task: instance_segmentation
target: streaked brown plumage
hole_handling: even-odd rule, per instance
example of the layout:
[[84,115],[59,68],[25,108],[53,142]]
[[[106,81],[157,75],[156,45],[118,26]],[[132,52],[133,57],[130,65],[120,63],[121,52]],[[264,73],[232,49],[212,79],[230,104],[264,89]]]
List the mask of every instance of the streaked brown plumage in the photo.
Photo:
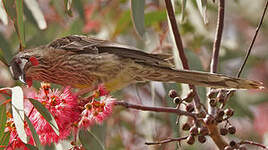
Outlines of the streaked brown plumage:
[[[73,35],[57,39],[48,45],[26,50],[18,53],[11,62],[11,72],[13,73],[14,79],[20,79],[24,80],[31,79],[64,85],[65,86],[69,85],[73,87],[80,88],[96,87],[98,84],[103,83],[110,91],[121,88],[131,83],[143,81],[151,81],[174,82],[191,84],[208,87],[234,89],[257,89],[263,87],[260,82],[243,79],[234,78],[223,75],[196,71],[178,70],[173,69],[169,62],[168,58],[164,55],[158,54],[150,54],[140,51],[139,49],[89,37]],[[36,67],[29,60],[30,57],[36,57],[39,63]]]

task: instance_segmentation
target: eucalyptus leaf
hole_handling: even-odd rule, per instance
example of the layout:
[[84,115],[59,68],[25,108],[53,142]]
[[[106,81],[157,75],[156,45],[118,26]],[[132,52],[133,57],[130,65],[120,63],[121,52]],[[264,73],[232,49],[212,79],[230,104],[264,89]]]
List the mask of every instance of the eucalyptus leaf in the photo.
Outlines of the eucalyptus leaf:
[[38,135],[33,125],[27,116],[25,114],[25,119],[28,125],[31,132],[36,145],[38,148],[39,149],[41,149],[41,143]]
[[[90,145],[90,141],[95,140],[101,148],[103,150],[105,150],[105,146],[104,145],[98,137],[93,133],[89,130],[84,129],[80,129],[79,132],[78,137],[79,135],[79,139],[81,143],[86,150],[90,150],[92,149],[92,145]],[[98,149],[100,149],[99,147]]]
[[9,88],[12,92],[12,101],[11,99],[12,107],[12,114],[14,122],[16,129],[17,132],[19,137],[22,141],[22,142],[27,143],[27,136],[24,127],[24,98],[22,88],[18,86],[17,86],[13,88]]
[[59,129],[57,124],[54,118],[47,108],[41,103],[38,101],[34,99],[29,98],[29,100],[37,110],[44,118],[47,122],[48,120],[48,122],[56,134],[59,135]]
[[4,131],[6,123],[7,118],[6,111],[6,105],[0,105],[0,136],[1,138],[4,134]]
[[127,29],[131,23],[130,12],[131,11],[127,11],[123,12],[119,17],[119,20],[118,20],[116,25],[115,30],[112,36],[112,39],[118,35],[119,34],[127,30]]
[[0,150],[2,150],[6,149],[5,146],[7,146],[9,142],[10,136],[10,132],[5,132],[1,138],[0,136],[0,145],[4,147],[0,147]]
[[25,144],[26,147],[30,150],[38,150],[38,148],[30,144]]
[[17,32],[18,34],[22,50],[25,46],[25,38],[24,25],[23,18],[24,14],[23,9],[23,1],[21,0],[17,0],[15,1],[16,7],[16,24],[15,22]]
[[72,16],[72,9],[71,11],[72,0],[64,0],[66,11],[66,13],[70,16]]
[[197,5],[201,15],[203,18],[204,23],[207,24],[208,23],[206,11],[207,9],[207,0],[196,0]]
[[3,4],[4,7],[6,11],[8,16],[14,21],[16,20],[16,11],[13,10],[16,10],[15,4],[15,0],[2,0]]
[[9,66],[7,61],[4,56],[2,49],[0,47],[0,61],[4,64],[5,64],[7,68]]
[[37,23],[39,28],[42,30],[47,28],[47,24],[43,14],[39,6],[39,5],[36,0],[24,0],[25,3],[28,8],[31,12],[34,18]]
[[90,144],[91,138],[91,134],[85,129],[80,129],[78,134],[79,138],[80,141],[83,146],[83,148],[87,149],[85,150],[90,150],[91,148]]
[[0,0],[0,19],[3,23],[4,25],[8,25],[8,17],[5,9],[3,4],[3,0]]
[[139,34],[142,38],[145,32],[144,14],[145,2],[145,0],[131,0],[131,10],[132,20],[135,28],[138,34]]
[[185,12],[186,4],[187,0],[182,0],[181,11],[181,21],[179,22],[184,22],[185,16]]

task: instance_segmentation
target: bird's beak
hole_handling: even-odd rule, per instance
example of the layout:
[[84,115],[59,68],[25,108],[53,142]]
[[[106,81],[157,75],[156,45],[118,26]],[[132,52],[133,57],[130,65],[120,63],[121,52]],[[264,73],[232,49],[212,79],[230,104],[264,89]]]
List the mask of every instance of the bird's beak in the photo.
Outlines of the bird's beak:
[[26,84],[25,76],[26,75],[22,74],[17,78],[23,83]]

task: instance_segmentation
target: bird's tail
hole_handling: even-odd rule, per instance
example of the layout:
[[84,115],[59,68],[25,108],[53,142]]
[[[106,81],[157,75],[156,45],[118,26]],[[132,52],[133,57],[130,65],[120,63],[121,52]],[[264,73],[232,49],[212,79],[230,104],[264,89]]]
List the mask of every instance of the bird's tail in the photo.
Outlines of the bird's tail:
[[226,89],[263,89],[264,87],[262,83],[262,82],[255,81],[251,80],[229,77],[225,75],[198,71],[186,70],[177,70],[169,68],[163,67],[162,68],[158,67],[151,67],[151,66],[147,68],[145,74],[141,74],[145,80],[150,80],[164,82],[172,82],[190,84],[198,86]]

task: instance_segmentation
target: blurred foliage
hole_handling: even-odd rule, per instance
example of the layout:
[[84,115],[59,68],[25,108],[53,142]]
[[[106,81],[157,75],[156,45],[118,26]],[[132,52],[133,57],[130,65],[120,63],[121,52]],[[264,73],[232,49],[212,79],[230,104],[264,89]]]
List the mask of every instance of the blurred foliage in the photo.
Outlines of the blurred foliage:
[[[150,52],[159,53],[172,53],[177,50],[173,44],[168,31],[168,22],[164,2],[160,0],[144,0],[144,14],[139,11],[143,11],[137,6],[138,12],[134,13],[130,6],[137,1],[131,0],[58,0],[39,0],[38,4],[47,24],[46,29],[42,30],[39,27],[37,22],[29,8],[22,4],[23,1],[17,0],[3,0],[5,6],[12,6],[12,8],[6,7],[9,18],[8,25],[0,24],[0,60],[9,62],[13,54],[23,47],[28,48],[48,43],[56,38],[71,34],[83,34],[111,40],[130,45],[136,46]],[[154,141],[170,137],[177,137],[183,135],[183,132],[179,132],[179,126],[175,125],[176,116],[172,114],[167,114],[147,112],[117,108],[114,112],[112,117],[104,124],[93,127],[91,131],[104,144],[106,149],[112,150],[129,149],[133,150],[138,149],[179,149],[178,143],[170,143],[165,145],[148,147],[143,143],[147,141]],[[217,12],[217,4],[209,0],[204,3],[200,0],[184,1],[186,0],[174,0],[178,24],[181,33],[189,63],[192,69],[208,71],[216,24]],[[220,55],[219,72],[226,74],[233,75],[237,72],[243,57],[253,35],[264,4],[265,0],[255,2],[248,0],[238,0],[236,1],[226,1],[226,7],[224,32]],[[166,84],[154,84],[155,93],[153,98],[151,92],[151,84],[146,84],[132,85],[119,92],[115,93],[116,97],[134,103],[138,103],[146,105],[175,106],[170,99],[166,97],[168,89],[178,89],[183,96],[185,89],[178,84]],[[240,134],[247,134],[245,132],[249,132],[248,137],[260,137],[254,140],[260,141],[263,134],[253,131],[256,129],[252,122],[254,121],[254,113],[260,105],[268,102],[268,95],[263,93],[260,97],[258,92],[250,91],[239,91],[230,101],[229,105],[235,109],[236,117],[240,119],[246,118],[250,118],[250,127],[243,131],[243,125]],[[268,86],[268,63],[267,59],[268,55],[267,50],[268,19],[266,19],[251,56],[248,62],[243,76],[249,78],[262,81]],[[0,63],[0,87],[15,86],[16,82],[12,80],[7,67],[2,63]],[[211,144],[188,146],[182,142],[184,149],[214,149],[215,145]],[[206,102],[205,95],[206,95],[205,88],[199,88],[199,92],[204,103]],[[94,142],[88,143],[91,150],[100,149],[94,140],[89,140]],[[65,145],[61,143],[65,147],[70,147],[70,144]],[[131,16],[136,13],[139,16]],[[142,34],[144,32],[142,37],[136,33]],[[204,25],[204,21],[209,21]],[[54,145],[48,149],[53,149]],[[185,121],[182,117],[181,122]],[[37,87],[40,85],[33,84]],[[66,5],[69,3],[71,7]],[[234,119],[234,122],[239,121]]]

